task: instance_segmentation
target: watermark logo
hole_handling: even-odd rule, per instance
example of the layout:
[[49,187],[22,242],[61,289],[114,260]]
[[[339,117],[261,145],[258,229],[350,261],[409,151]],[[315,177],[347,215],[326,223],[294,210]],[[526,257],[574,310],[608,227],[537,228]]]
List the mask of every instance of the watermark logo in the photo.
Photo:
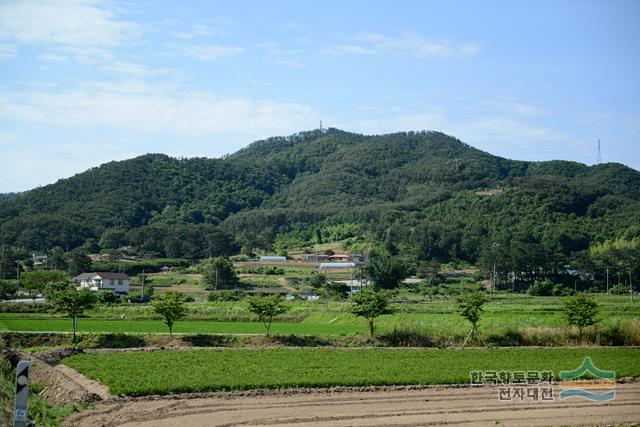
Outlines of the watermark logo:
[[497,386],[498,392],[498,399],[501,401],[554,401],[554,390],[552,384],[554,380],[554,375],[552,371],[538,371],[530,370],[528,371],[474,371],[470,372],[470,383],[473,385],[480,385]]
[[562,400],[574,397],[582,398],[593,401],[606,401],[615,399],[615,372],[601,370],[594,365],[590,357],[585,357],[581,365],[577,369],[570,371],[560,371],[560,399]]

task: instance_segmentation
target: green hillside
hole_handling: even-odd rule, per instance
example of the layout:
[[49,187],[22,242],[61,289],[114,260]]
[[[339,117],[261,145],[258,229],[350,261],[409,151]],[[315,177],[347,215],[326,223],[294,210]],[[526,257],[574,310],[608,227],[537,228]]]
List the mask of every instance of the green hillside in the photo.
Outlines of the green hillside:
[[327,241],[346,240],[347,249],[358,251],[386,251],[418,262],[432,260],[482,262],[493,256],[520,253],[527,259],[544,257],[546,268],[559,268],[597,242],[640,236],[640,172],[619,164],[586,165],[564,161],[535,162],[513,161],[488,154],[439,132],[415,132],[368,136],[331,129],[323,133],[319,130],[255,142],[234,154],[220,159],[177,159],[159,154],[150,154],[124,161],[109,163],[51,185],[0,200],[0,243],[32,250],[49,250],[55,247],[84,247],[93,251],[132,245],[142,252],[157,256],[197,258],[243,252],[283,250]]

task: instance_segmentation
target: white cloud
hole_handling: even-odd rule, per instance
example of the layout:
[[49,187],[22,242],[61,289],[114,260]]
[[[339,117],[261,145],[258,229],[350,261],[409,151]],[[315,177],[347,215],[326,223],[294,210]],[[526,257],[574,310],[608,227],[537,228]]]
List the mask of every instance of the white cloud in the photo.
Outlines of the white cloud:
[[281,65],[285,65],[291,67],[297,68],[301,68],[304,67],[304,64],[294,59],[288,58],[273,58],[273,63]]
[[174,37],[175,37],[182,40],[191,40],[193,37],[194,39],[194,34],[189,32],[175,32],[173,33]]
[[230,135],[241,136],[246,143],[252,138],[291,133],[307,127],[315,118],[310,108],[299,104],[241,97],[228,97],[209,92],[193,92],[177,91],[168,87],[150,86],[140,80],[126,83],[87,82],[63,92],[43,91],[0,92],[0,116],[19,122],[51,125],[81,130],[97,126],[103,126],[114,129],[140,132],[146,134],[166,134],[191,137]]
[[339,45],[331,46],[328,50],[330,53],[339,55],[348,54],[355,54],[359,55],[366,54],[377,54],[376,50],[366,47],[360,45],[348,44]]
[[68,177],[111,160],[121,160],[136,156],[135,151],[129,151],[126,146],[117,146],[113,143],[95,142],[88,144],[84,141],[69,140],[55,144],[42,143],[36,144],[22,144],[17,141],[13,144],[3,147],[3,154],[0,158],[0,192],[23,191],[55,182],[59,179]]
[[282,29],[287,30],[301,30],[305,28],[306,27],[302,24],[298,22],[289,22],[281,26]]
[[194,24],[192,29],[192,33],[197,36],[225,35],[225,33],[222,32],[216,28],[212,26],[204,24]]
[[276,42],[265,41],[255,45],[255,47],[263,50],[266,52],[268,60],[272,63],[279,65],[283,65],[295,68],[301,68],[305,66],[301,61],[296,58],[300,55],[300,50],[282,49]]
[[211,25],[199,23],[193,25],[189,31],[181,31],[173,33],[174,37],[184,40],[189,40],[193,39],[197,37],[218,36],[222,36],[226,35],[226,33]]
[[69,58],[68,56],[57,54],[40,54],[36,57],[41,60],[45,61],[56,62],[63,62],[68,60]]
[[16,132],[0,131],[0,145],[8,145],[17,143],[20,139],[20,135]]
[[[0,132],[0,192],[22,190],[49,183],[108,161],[128,158],[148,152],[162,152],[176,156],[217,156],[235,151],[252,141],[276,135],[286,135],[316,126],[316,118],[320,116],[310,108],[300,104],[245,97],[223,96],[215,93],[178,90],[169,85],[148,84],[139,79],[126,82],[85,82],[66,90],[26,85],[24,89],[9,91],[0,87],[0,116],[6,124],[15,129],[24,129],[25,136],[6,130]],[[42,135],[52,135],[43,140]]]
[[[97,66],[100,70],[113,73],[121,70],[123,74],[140,76],[146,73],[142,66],[119,60],[115,52],[117,47],[135,42],[142,32],[142,28],[139,24],[119,19],[115,12],[109,9],[112,5],[99,0],[24,0],[0,3],[0,39],[11,43],[15,46],[24,45],[34,45],[42,50],[36,56],[40,61],[57,62],[72,60],[86,66]],[[3,50],[0,46],[0,58]]]
[[86,0],[21,0],[7,2],[0,4],[0,38],[12,40],[21,44],[38,44],[62,46],[90,47],[103,47],[116,46],[139,35],[141,31],[140,26],[133,22],[117,20],[114,12],[102,7],[100,1]]
[[17,50],[17,45],[13,44],[5,43],[0,43],[0,59],[10,59],[16,56]]
[[105,63],[116,60],[116,57],[111,50],[99,47],[89,46],[62,46],[57,49],[56,52],[70,57],[76,61],[84,65],[90,66],[102,63]]
[[478,43],[459,42],[448,40],[430,40],[418,33],[405,33],[395,37],[385,35],[378,33],[367,33],[359,36],[349,37],[350,43],[332,46],[328,49],[329,53],[346,55],[350,54],[387,54],[420,58],[463,58],[472,56],[478,53],[481,48]]
[[515,100],[497,100],[495,101],[488,101],[484,103],[487,107],[503,113],[512,114],[520,116],[537,116],[549,114],[548,110],[535,105],[525,103]]
[[171,76],[180,75],[180,71],[163,68],[152,68],[141,64],[125,61],[115,60],[100,67],[100,70],[108,73],[127,77],[128,78],[136,78],[140,79],[146,77],[154,75]]
[[183,52],[188,56],[205,61],[214,61],[227,56],[236,56],[245,52],[244,48],[235,46],[213,45],[192,45],[183,47]]

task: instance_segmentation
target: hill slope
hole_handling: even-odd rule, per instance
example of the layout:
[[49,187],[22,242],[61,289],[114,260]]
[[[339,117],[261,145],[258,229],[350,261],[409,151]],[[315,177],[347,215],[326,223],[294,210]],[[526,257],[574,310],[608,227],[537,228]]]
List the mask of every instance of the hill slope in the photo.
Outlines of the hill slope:
[[155,153],[120,162],[111,162],[62,181],[0,201],[0,242],[35,250],[86,245],[95,250],[130,244],[157,255],[198,257],[231,252],[242,246],[248,251],[258,248],[269,250],[330,239],[347,239],[353,250],[365,250],[377,246],[418,259],[477,261],[485,249],[494,243],[530,242],[569,256],[588,247],[591,242],[639,233],[640,172],[616,163],[589,167],[572,161],[530,162],[508,160],[480,151],[442,133],[426,132],[365,136],[332,129],[326,132],[314,131],[257,142],[223,159],[176,159]]

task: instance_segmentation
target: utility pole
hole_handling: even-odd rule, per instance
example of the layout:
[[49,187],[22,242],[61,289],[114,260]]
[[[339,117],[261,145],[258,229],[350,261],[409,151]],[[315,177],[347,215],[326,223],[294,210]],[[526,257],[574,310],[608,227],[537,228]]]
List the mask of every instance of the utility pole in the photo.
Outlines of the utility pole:
[[629,283],[631,299],[631,302],[633,302],[633,290],[632,281],[631,270],[628,271],[629,277]]
[[16,278],[19,282],[20,278],[20,265],[19,261],[16,261]]
[[216,270],[215,279],[214,290],[217,291],[218,283],[218,265],[216,265]]
[[144,269],[142,270],[141,283],[142,290],[141,295],[141,297],[144,298],[144,292],[145,280],[145,276]]
[[495,290],[496,284],[496,262],[494,259],[493,266],[493,274],[491,286],[490,299],[492,299],[492,295],[494,290]]
[[354,295],[353,294],[353,278],[355,266],[355,264],[354,263],[354,267],[351,268],[351,279],[349,283],[350,287],[350,296]]
[[609,293],[609,267],[607,267],[606,270],[606,291],[608,295]]

